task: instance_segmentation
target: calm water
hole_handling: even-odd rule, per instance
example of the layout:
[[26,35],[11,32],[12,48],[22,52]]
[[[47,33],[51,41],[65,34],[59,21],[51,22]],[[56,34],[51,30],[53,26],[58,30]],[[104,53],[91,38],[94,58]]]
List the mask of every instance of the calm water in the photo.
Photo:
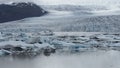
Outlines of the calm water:
[[37,57],[33,59],[19,59],[4,57],[5,58],[0,58],[0,68],[120,68],[120,61],[118,60],[120,60],[119,56],[120,58],[120,53],[117,51],[109,51],[105,52],[99,52],[85,53],[77,55],[53,55],[48,57],[42,56]]

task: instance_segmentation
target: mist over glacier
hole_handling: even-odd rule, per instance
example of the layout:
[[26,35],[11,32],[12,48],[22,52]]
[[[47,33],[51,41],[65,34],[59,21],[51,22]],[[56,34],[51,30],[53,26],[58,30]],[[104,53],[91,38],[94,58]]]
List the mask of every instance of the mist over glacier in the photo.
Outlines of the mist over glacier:
[[28,2],[29,1],[34,2],[38,4],[42,4],[49,5],[47,4],[52,5],[64,4],[68,4],[79,5],[106,5],[106,6],[119,4],[120,2],[120,0],[68,0],[70,1],[66,0],[18,0],[20,1],[17,0],[0,0],[0,3],[5,3],[14,2],[18,2],[22,1],[23,2]]

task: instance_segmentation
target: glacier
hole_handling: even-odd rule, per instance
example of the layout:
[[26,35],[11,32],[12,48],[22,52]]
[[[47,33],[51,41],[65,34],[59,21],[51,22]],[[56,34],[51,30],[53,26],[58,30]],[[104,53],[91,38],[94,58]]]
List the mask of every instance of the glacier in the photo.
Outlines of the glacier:
[[[119,27],[119,13],[120,15],[119,10],[120,12],[118,5],[116,8],[112,9],[110,7],[102,6],[86,6],[70,5],[41,5],[41,7],[49,12],[49,13],[44,16],[40,17],[38,17],[26,18],[21,20],[9,22],[3,23],[5,24],[0,24],[0,31],[2,32],[7,31],[12,32],[18,32],[22,31],[27,32],[34,32],[34,31],[38,32],[42,30],[52,30],[54,32],[120,32]],[[5,28],[6,27],[8,28]]]
[[[15,21],[7,22],[0,24],[0,68],[120,68],[120,63],[119,59],[120,55],[120,34],[119,25],[120,25],[119,21],[120,13],[119,0],[118,1],[112,0],[105,0],[107,1],[99,0],[88,0],[81,0],[82,2],[70,0],[69,3],[62,0],[50,1],[52,0],[46,1],[48,0],[41,1],[43,0],[31,0],[41,6],[44,10],[48,11],[48,14],[45,15],[40,17],[33,17]],[[0,0],[0,3],[7,2],[10,4],[13,0],[8,0],[10,1],[4,0]],[[66,3],[68,4],[63,4]]]

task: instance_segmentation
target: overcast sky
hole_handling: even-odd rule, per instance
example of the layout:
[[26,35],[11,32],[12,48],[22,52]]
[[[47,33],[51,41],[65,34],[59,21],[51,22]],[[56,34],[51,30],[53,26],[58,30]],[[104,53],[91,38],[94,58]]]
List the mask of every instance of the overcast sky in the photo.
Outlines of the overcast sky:
[[4,3],[9,2],[7,3],[14,1],[30,1],[35,2],[39,4],[49,4],[53,5],[58,4],[68,4],[81,5],[81,4],[84,5],[109,5],[114,4],[112,5],[116,4],[115,5],[120,3],[120,0],[0,0],[0,3]]

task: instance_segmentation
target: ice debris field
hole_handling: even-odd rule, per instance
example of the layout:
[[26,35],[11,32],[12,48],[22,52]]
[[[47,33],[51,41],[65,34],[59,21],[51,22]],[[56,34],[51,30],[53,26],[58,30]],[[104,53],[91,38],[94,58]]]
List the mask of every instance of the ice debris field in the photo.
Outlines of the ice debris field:
[[39,55],[51,56],[49,55],[54,54],[60,54],[58,55],[65,54],[79,54],[87,52],[105,51],[112,51],[110,50],[116,51],[120,51],[120,34],[106,33],[92,33],[88,34],[87,32],[85,33],[79,33],[79,32],[75,34],[76,33],[72,33],[70,34],[69,32],[65,33],[66,32],[61,32],[59,36],[59,33],[50,31],[40,31],[42,32],[34,33],[13,33],[1,32],[0,35],[0,56],[2,57],[6,56],[23,57],[35,57]]

